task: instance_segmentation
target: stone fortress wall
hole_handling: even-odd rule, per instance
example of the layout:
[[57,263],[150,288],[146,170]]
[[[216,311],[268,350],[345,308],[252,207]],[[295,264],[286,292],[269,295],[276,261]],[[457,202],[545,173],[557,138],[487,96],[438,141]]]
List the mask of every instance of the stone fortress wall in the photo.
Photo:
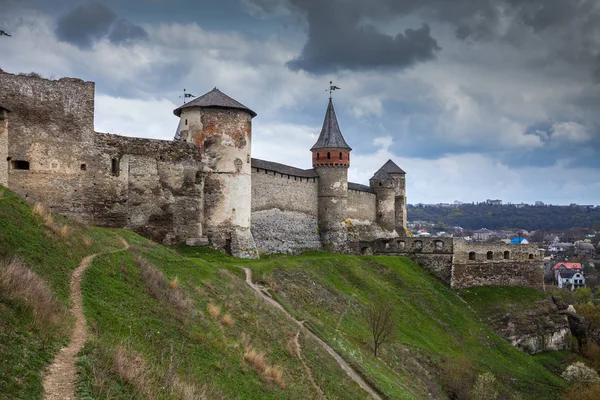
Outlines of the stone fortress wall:
[[331,249],[344,252],[409,257],[455,288],[483,285],[520,285],[538,287],[543,283],[541,258],[534,246],[470,244],[461,239],[445,238],[414,238],[405,236],[406,213],[405,173],[390,160],[370,179],[370,186],[347,182],[350,148],[343,142],[331,100],[321,136],[330,128],[337,137],[330,163],[328,147],[313,149],[313,169],[305,170],[277,163],[251,158],[251,119],[257,114],[217,90],[208,93],[227,103],[214,106],[199,105],[175,110],[180,119],[176,140],[152,140],[94,132],[94,83],[70,78],[51,80],[0,72],[0,156],[7,162],[0,162],[0,181],[29,201],[42,203],[57,213],[86,220],[96,225],[127,228],[165,244],[186,242],[191,245],[210,243],[239,257],[252,257],[259,253],[297,253],[301,251]]
[[308,250],[322,250],[318,225],[318,178],[313,170],[303,170],[279,164],[256,159],[252,159],[252,233],[257,246],[260,252],[269,253],[296,253]]
[[478,286],[492,285],[503,286],[526,286],[540,289],[543,284],[543,256],[533,244],[525,245],[470,243],[461,238],[431,237],[399,237],[391,239],[380,239],[372,241],[359,241],[359,251],[364,254],[399,256],[406,256],[425,268],[455,289]]
[[0,73],[0,103],[11,110],[8,126],[9,140],[5,162],[0,163],[0,176],[7,175],[7,186],[29,201],[42,203],[57,213],[86,220],[97,225],[129,228],[161,242],[170,243],[202,237],[200,219],[186,214],[189,209],[202,210],[203,204],[199,196],[202,192],[203,179],[197,179],[199,152],[194,145],[180,142],[140,139],[97,133],[93,130],[94,110],[94,84],[77,79],[65,78],[54,81],[40,78]]

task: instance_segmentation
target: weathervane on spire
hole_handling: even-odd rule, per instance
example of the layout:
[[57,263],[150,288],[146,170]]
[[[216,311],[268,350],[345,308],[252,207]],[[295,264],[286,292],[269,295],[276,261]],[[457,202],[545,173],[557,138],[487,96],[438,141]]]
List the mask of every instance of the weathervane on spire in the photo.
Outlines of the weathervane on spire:
[[332,81],[330,81],[329,93],[330,95],[329,99],[331,100],[332,98],[332,92],[336,90],[341,90],[341,88],[332,84]]
[[183,104],[186,104],[186,99],[189,98],[197,97],[190,93],[187,93],[185,87],[183,90],[183,96],[179,96],[179,98],[183,98]]

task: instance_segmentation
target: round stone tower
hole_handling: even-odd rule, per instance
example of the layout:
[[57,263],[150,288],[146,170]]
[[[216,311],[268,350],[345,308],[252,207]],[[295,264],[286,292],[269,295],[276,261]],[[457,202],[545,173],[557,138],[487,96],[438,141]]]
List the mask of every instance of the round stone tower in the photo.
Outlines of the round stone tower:
[[318,192],[318,216],[321,239],[325,248],[332,251],[344,251],[347,245],[347,229],[344,221],[347,217],[347,206],[348,170],[350,163],[350,155],[351,149],[345,141],[339,127],[332,101],[330,98],[320,137],[311,149],[313,167],[319,177]]
[[406,222],[406,202],[405,179],[405,172],[395,164],[392,160],[388,160],[374,175],[370,180],[370,185],[376,194],[376,214],[377,222],[385,229],[391,231],[395,230],[400,235],[405,234]]
[[256,113],[215,88],[211,91],[175,109],[173,113],[181,119],[174,139],[194,143],[201,149],[202,159],[205,166],[204,185],[204,232],[215,247],[220,248],[237,257],[246,258],[258,257],[255,245],[250,229],[251,217],[251,140],[252,120]]

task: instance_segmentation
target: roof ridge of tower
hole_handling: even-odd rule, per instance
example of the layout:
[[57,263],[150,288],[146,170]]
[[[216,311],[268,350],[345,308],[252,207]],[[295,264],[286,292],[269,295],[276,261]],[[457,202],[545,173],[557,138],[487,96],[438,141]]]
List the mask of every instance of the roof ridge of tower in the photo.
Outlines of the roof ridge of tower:
[[182,105],[174,110],[173,113],[179,117],[183,109],[194,107],[215,107],[239,109],[248,112],[253,119],[257,114],[252,110],[215,87],[208,92]]
[[379,169],[389,174],[406,174],[406,172],[399,167],[395,162],[390,159]]
[[331,97],[329,101],[321,132],[317,141],[312,147],[311,151],[328,148],[343,149],[351,151],[352,149],[346,142],[341,132]]

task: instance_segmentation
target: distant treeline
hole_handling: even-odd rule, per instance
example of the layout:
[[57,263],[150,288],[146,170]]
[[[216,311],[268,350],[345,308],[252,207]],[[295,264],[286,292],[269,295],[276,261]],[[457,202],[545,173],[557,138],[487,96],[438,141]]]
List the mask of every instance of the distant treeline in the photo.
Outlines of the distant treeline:
[[493,230],[506,229],[545,230],[565,230],[576,227],[600,230],[600,208],[594,208],[578,206],[526,206],[522,208],[511,206],[494,206],[483,204],[466,204],[455,207],[420,207],[408,205],[408,221],[424,221],[443,224],[449,227],[459,226],[465,229],[473,230],[485,227]]

